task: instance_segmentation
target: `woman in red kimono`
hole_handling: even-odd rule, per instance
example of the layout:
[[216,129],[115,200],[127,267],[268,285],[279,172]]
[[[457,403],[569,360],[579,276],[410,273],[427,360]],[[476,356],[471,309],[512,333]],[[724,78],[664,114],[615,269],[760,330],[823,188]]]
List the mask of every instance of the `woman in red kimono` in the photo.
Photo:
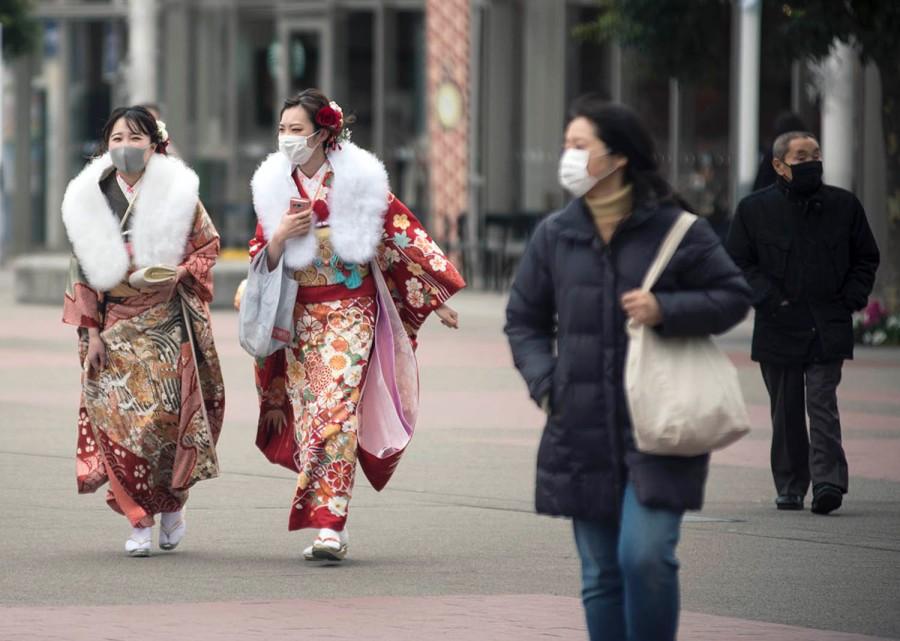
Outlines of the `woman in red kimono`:
[[[255,238],[250,243],[251,260],[263,250],[269,270],[281,262],[299,283],[295,312],[295,344],[257,363],[256,377],[260,403],[257,444],[269,459],[298,473],[288,529],[319,528],[318,536],[302,553],[306,560],[342,560],[347,552],[347,515],[355,474],[358,451],[359,406],[373,350],[378,314],[391,312],[411,340],[432,311],[449,327],[458,327],[458,314],[444,303],[466,283],[408,209],[389,190],[387,173],[379,159],[349,142],[342,109],[318,90],[309,88],[284,103],[279,126],[279,151],[268,156],[254,174],[251,185],[258,222]],[[390,291],[386,298],[395,309],[379,309],[377,278]]]
[[[219,474],[215,447],[224,413],[224,387],[211,330],[208,304],[212,297],[212,269],[218,254],[219,236],[199,199],[197,175],[179,160],[166,155],[166,128],[141,106],[114,110],[102,132],[102,155],[90,162],[69,184],[62,205],[63,221],[74,252],[64,304],[63,321],[77,327],[81,365],[83,369],[77,445],[77,480],[79,493],[93,492],[108,482],[107,502],[112,509],[126,516],[134,528],[124,547],[130,556],[149,556],[154,515],[160,514],[159,547],[170,551],[178,545],[187,530],[182,511],[192,484]],[[148,282],[145,268],[156,268],[156,283]]]

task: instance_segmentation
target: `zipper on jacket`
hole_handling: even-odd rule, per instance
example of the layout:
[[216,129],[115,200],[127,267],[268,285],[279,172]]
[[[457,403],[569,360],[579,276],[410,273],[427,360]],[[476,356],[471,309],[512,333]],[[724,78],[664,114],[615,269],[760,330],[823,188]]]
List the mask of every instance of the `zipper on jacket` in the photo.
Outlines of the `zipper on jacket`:
[[[619,422],[620,412],[618,397],[618,388],[614,379],[612,385],[612,395],[613,405],[611,412],[607,411],[607,415],[611,415],[611,421],[607,427],[609,431],[611,444],[614,493],[618,512],[621,513],[622,498],[624,491],[621,475],[621,471],[627,468],[624,458],[624,452],[623,425]],[[608,286],[612,294],[612,305],[608,312],[608,317],[604,319],[604,334],[609,334],[611,339],[608,350],[611,355],[611,369],[615,371],[619,356],[619,347],[614,326],[616,321],[616,307],[618,303],[617,284],[618,279],[613,260],[614,256],[611,245],[612,241],[615,236],[615,231],[609,243],[603,243],[601,238],[604,287]],[[607,345],[602,348],[607,352]]]

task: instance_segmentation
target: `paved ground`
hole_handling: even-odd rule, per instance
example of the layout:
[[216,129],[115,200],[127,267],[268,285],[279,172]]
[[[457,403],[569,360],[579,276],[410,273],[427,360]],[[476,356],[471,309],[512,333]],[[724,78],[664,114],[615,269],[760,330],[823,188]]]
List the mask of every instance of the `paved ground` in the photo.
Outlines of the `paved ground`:
[[[188,515],[191,531],[178,551],[137,561],[119,552],[128,530],[124,520],[106,509],[101,496],[76,496],[73,479],[74,420],[79,378],[71,329],[60,325],[58,308],[13,306],[8,273],[0,274],[0,514],[0,641],[32,639],[299,639],[309,632],[322,639],[584,639],[576,556],[568,522],[535,516],[532,511],[533,468],[542,415],[528,403],[501,334],[502,297],[475,293],[458,297],[464,329],[454,333],[437,325],[427,327],[421,342],[423,408],[417,435],[391,486],[378,495],[361,479],[351,507],[351,558],[341,567],[311,567],[298,559],[311,534],[287,532],[287,511],[294,484],[290,474],[268,465],[254,447],[255,399],[248,360],[237,345],[234,313],[215,313],[214,321],[228,392],[226,422],[220,447],[223,475],[194,489]],[[682,639],[857,640],[900,636],[900,350],[862,350],[846,369],[840,400],[852,480],[846,507],[831,517],[775,512],[767,465],[769,430],[759,370],[747,359],[748,331],[746,324],[722,340],[738,365],[756,429],[750,437],[714,457],[705,510],[686,521],[679,552],[682,563]]]

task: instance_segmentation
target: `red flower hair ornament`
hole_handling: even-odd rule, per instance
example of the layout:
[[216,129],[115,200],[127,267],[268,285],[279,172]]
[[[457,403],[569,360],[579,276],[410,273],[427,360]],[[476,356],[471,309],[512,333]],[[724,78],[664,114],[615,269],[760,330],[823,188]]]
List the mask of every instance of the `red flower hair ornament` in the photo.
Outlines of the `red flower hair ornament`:
[[327,105],[321,107],[316,114],[315,119],[315,123],[322,128],[329,130],[329,139],[324,145],[331,149],[339,148],[339,143],[349,141],[351,132],[343,127],[344,123],[343,110],[336,102],[332,101]]

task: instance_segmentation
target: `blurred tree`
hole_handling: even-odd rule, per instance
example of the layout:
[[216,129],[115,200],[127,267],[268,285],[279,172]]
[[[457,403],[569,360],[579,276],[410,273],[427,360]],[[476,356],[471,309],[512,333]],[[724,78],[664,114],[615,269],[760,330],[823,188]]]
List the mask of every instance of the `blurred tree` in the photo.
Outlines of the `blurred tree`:
[[624,48],[640,52],[647,64],[667,77],[674,77],[687,82],[707,79],[719,66],[709,64],[710,59],[720,58],[728,49],[730,26],[730,2],[725,0],[600,0],[599,4],[604,10],[595,22],[576,26],[575,37],[605,41],[614,41]]
[[[857,50],[863,62],[873,61],[878,67],[882,82],[882,115],[886,154],[886,169],[888,240],[882,270],[888,304],[892,312],[900,311],[900,81],[900,0],[763,0],[763,9],[780,36],[780,48],[784,51],[785,59],[807,59],[814,62],[827,58],[835,41],[845,42]],[[575,36],[616,42],[624,48],[641,52],[650,65],[669,76],[688,82],[703,79],[715,66],[708,61],[729,54],[731,2],[723,0],[599,0],[605,10],[595,22],[578,26]]]
[[31,0],[0,0],[0,26],[2,26],[2,54],[6,57],[12,58],[30,51],[37,42],[39,33],[38,23],[31,14],[32,4]]

